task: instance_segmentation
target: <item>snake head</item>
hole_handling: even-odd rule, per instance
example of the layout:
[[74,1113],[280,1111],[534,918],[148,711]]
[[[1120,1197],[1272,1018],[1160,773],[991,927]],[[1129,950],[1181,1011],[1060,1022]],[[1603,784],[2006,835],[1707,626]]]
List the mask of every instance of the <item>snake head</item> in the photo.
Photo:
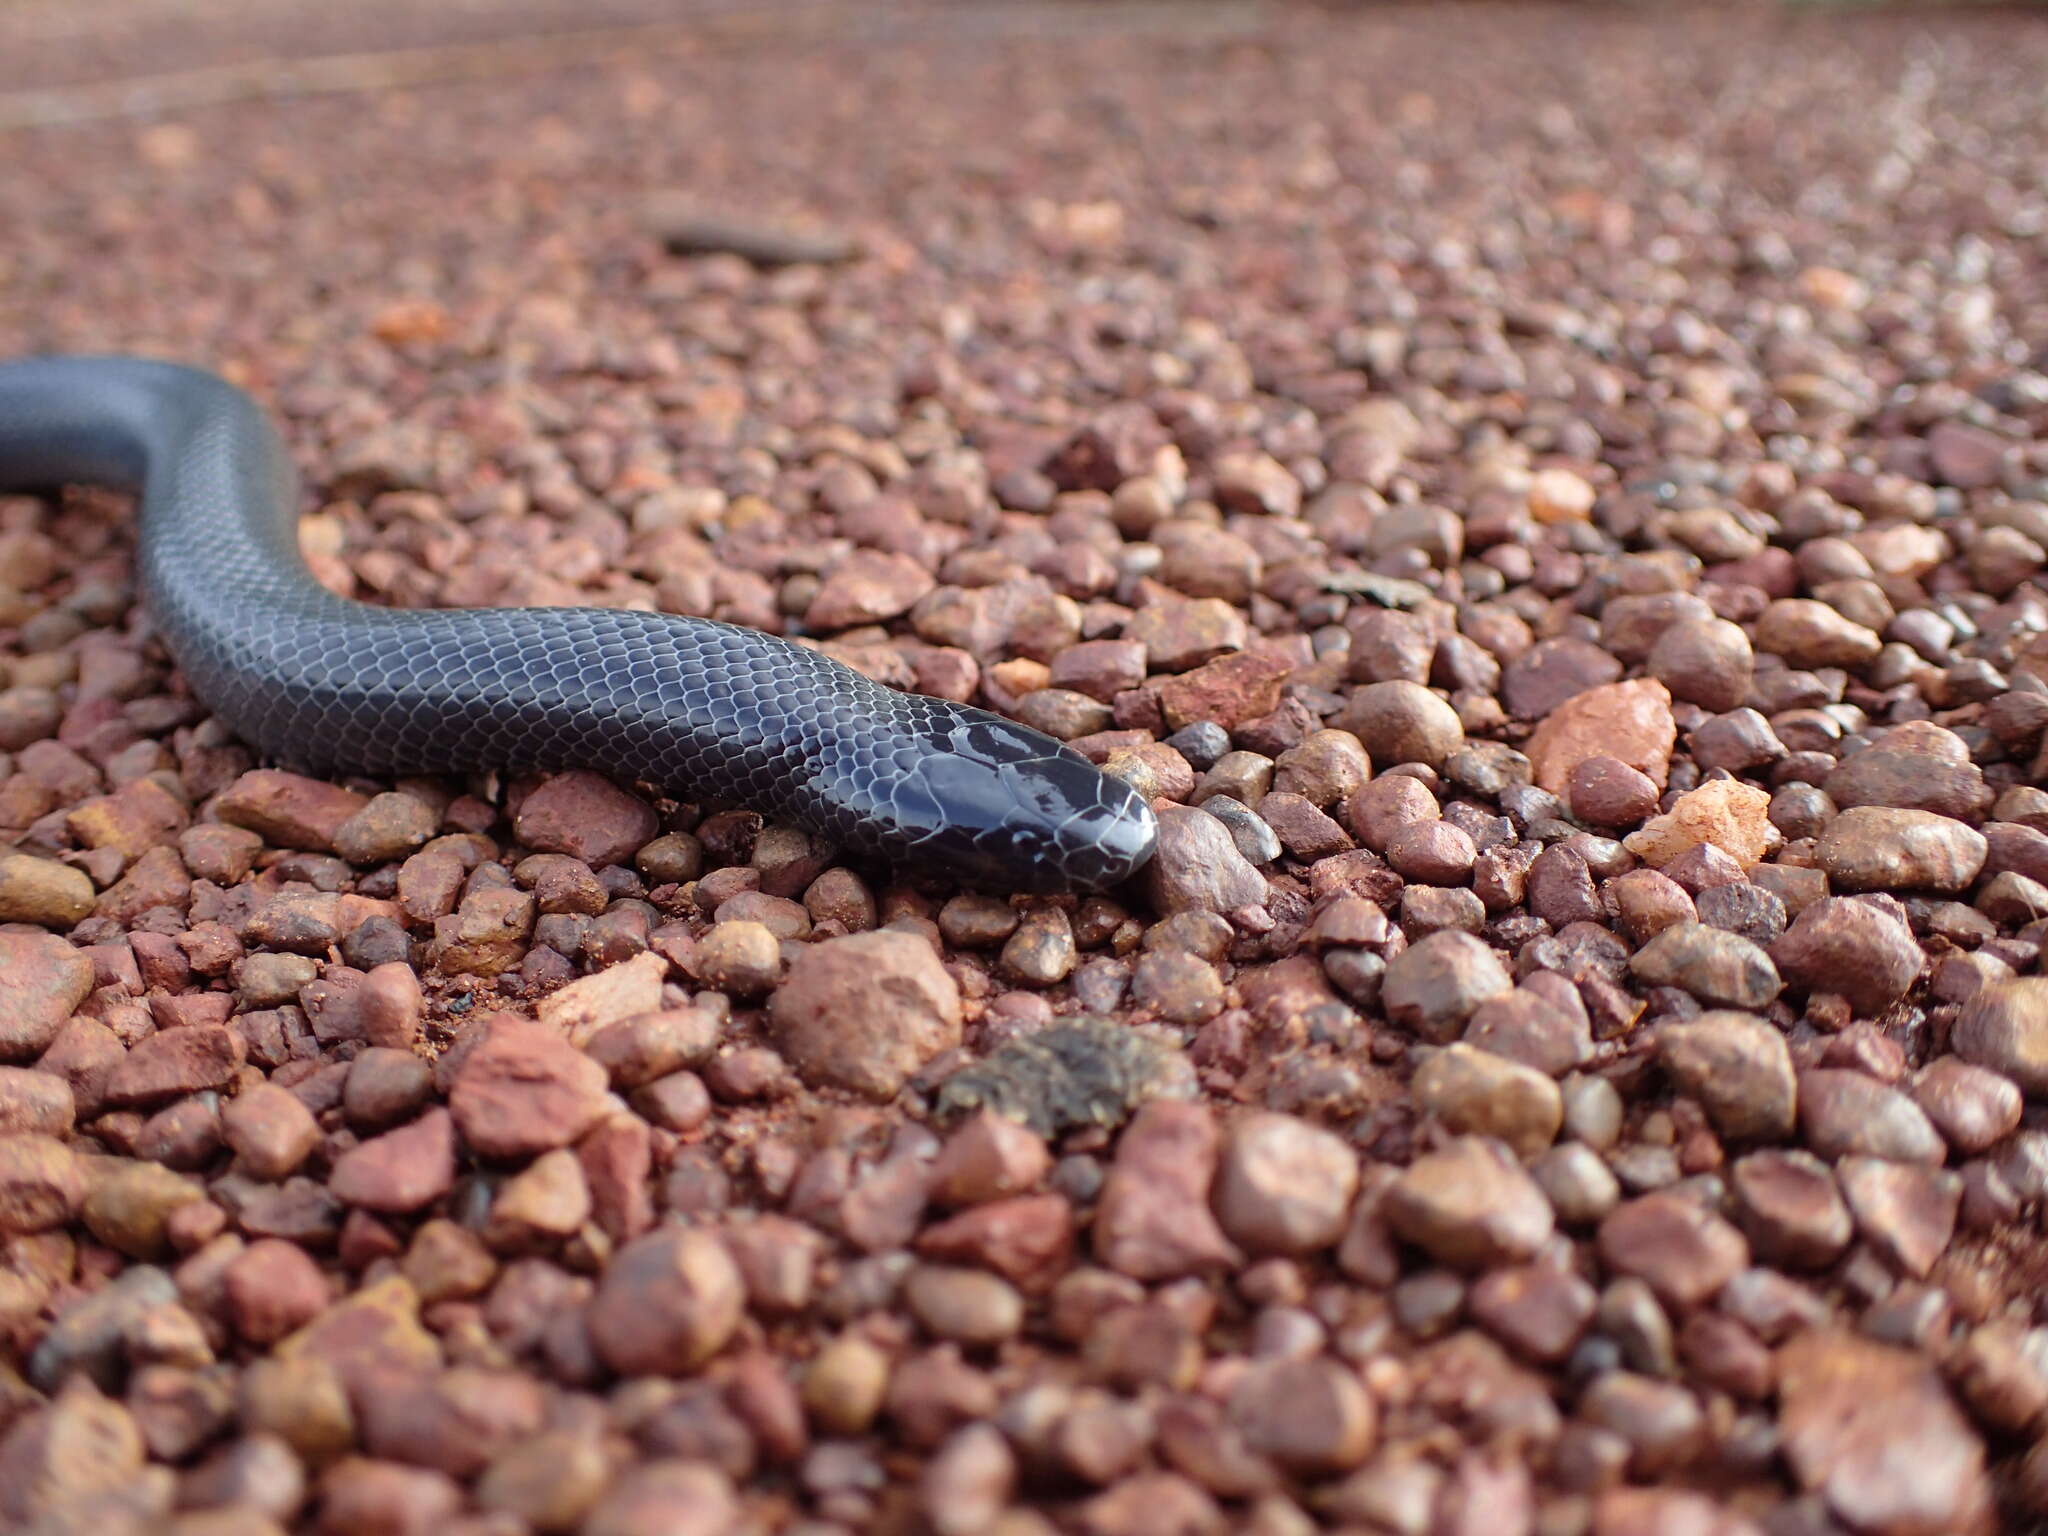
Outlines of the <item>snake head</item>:
[[1042,733],[979,710],[962,709],[942,738],[950,750],[934,750],[921,758],[888,798],[900,843],[897,860],[912,869],[948,873],[974,884],[1027,893],[1086,892],[1116,885],[1141,869],[1157,849],[1158,823],[1149,805],[1132,787],[1108,776],[1079,753]]

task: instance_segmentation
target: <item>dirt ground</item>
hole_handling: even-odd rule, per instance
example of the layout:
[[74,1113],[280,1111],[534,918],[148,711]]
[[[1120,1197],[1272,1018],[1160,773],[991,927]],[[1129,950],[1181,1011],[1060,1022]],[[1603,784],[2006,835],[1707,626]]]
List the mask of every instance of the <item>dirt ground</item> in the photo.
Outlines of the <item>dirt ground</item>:
[[103,490],[0,497],[0,1530],[190,1536],[709,1536],[720,1531],[1448,1536],[1807,1536],[2032,1530],[2048,1501],[2048,1350],[2039,1221],[2048,1187],[2048,439],[2048,28],[2024,9],[1918,15],[1500,5],[568,5],[0,4],[0,352],[133,351],[217,369],[276,414],[304,476],[305,555],[332,589],[394,607],[597,603],[726,619],[807,640],[880,681],[990,707],[1066,739],[1154,802],[1161,852],[1131,885],[1099,897],[1016,898],[856,864],[753,811],[587,773],[328,782],[258,758],[194,699],[133,592],[129,505]]

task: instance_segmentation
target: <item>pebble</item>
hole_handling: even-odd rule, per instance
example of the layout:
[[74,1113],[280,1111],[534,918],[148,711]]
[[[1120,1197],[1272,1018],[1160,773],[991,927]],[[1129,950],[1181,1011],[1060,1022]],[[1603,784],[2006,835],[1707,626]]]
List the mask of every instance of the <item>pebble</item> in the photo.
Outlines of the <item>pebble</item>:
[[1853,1235],[1852,1218],[1828,1166],[1810,1153],[1795,1149],[1767,1149],[1740,1158],[1730,1168],[1730,1186],[1738,1218],[1761,1260],[1795,1269],[1822,1269],[1833,1263],[1845,1251]]
[[218,1024],[193,1024],[165,1029],[137,1043],[108,1073],[103,1090],[108,1103],[118,1106],[153,1106],[184,1095],[221,1087],[233,1080],[247,1059],[244,1037],[230,1026]]
[[1677,729],[1671,710],[1671,696],[1664,684],[1650,678],[1594,686],[1566,700],[1540,721],[1525,747],[1535,784],[1555,795],[1566,796],[1578,765],[1592,758],[1611,758],[1645,776],[1660,790],[1666,782]]
[[83,1219],[95,1238],[109,1247],[132,1258],[151,1260],[163,1257],[168,1249],[167,1229],[171,1216],[180,1207],[205,1197],[199,1184],[158,1164],[146,1162],[121,1163],[91,1188],[80,1210]]
[[2013,1078],[1960,1059],[1964,1049],[1952,1030],[1951,1045],[1959,1055],[1938,1057],[1920,1071],[1912,1083],[1912,1096],[1951,1147],[1966,1155],[1982,1154],[2018,1127],[2023,1109],[2022,1095]]
[[1377,1444],[1378,1416],[1374,1401],[1354,1372],[1342,1364],[1324,1359],[1284,1360],[1255,1361],[1238,1381],[1228,1400],[1228,1419],[1253,1454],[1267,1457],[1297,1476],[1326,1477],[1347,1471],[1363,1463]]
[[1858,1071],[1819,1067],[1799,1074],[1799,1115],[1802,1132],[1811,1148],[1823,1158],[1866,1156],[1937,1165],[1946,1159],[1946,1145],[1920,1108],[1904,1094]]
[[1753,652],[1749,636],[1738,626],[1725,618],[1681,618],[1665,628],[1651,648],[1645,664],[1650,675],[1665,685],[1672,697],[1717,714],[1739,708],[1749,693],[1753,672]]
[[77,1214],[86,1196],[86,1174],[68,1144],[53,1137],[34,1133],[16,1133],[0,1136],[0,1232],[12,1236],[42,1232],[65,1225]]
[[880,930],[825,940],[805,948],[789,966],[786,978],[770,997],[769,1012],[776,1046],[808,1084],[848,1089],[877,1101],[891,1097],[935,1055],[959,1045],[962,1019],[960,991],[929,943],[907,932]]
[[1852,1529],[1897,1536],[1919,1531],[1984,1529],[1991,1513],[1983,1443],[1955,1405],[1937,1372],[1920,1355],[1828,1328],[1805,1331],[1778,1351],[1781,1451],[1798,1485],[1819,1495],[1832,1515]]
[[1948,1246],[1955,1229],[1963,1188],[1962,1176],[1948,1169],[1923,1167],[1868,1157],[1844,1157],[1837,1166],[1837,1176],[1859,1232],[1881,1257],[1907,1275],[1925,1280]]
[[1882,807],[1922,811],[1968,822],[1980,821],[1990,811],[1993,797],[1966,744],[1955,733],[1926,721],[1911,721],[1894,728],[1875,743],[1848,756],[1818,785],[1839,808]]
[[1875,659],[1882,647],[1880,636],[1864,626],[1851,621],[1826,604],[1812,599],[1786,598],[1770,602],[1758,617],[1752,634],[1756,650],[1782,659],[1788,666],[1800,668],[1837,667],[1856,669]]
[[1121,1136],[1097,1205],[1091,1240],[1098,1260],[1111,1269],[1142,1281],[1168,1280],[1234,1263],[1239,1254],[1210,1211],[1209,1194],[1219,1160],[1219,1135],[1209,1111],[1201,1105],[1156,1100],[1141,1107]]
[[1429,935],[1411,945],[1388,964],[1380,998],[1390,1020],[1432,1043],[1450,1043],[1481,1004],[1512,991],[1512,981],[1495,951],[1483,941],[1465,932],[1447,931]]
[[0,1135],[23,1134],[62,1137],[71,1132],[77,1112],[76,1098],[69,1081],[49,1070],[0,1067]]
[[1523,1159],[1534,1158],[1554,1142],[1563,1121],[1562,1095],[1551,1075],[1463,1042],[1432,1052],[1417,1069],[1410,1089],[1418,1108],[1437,1119],[1453,1134],[1497,1138]]
[[372,796],[366,804],[333,829],[334,852],[357,867],[369,867],[400,859],[424,845],[434,835],[439,820],[434,808],[411,794],[387,792]]
[[0,930],[0,1061],[28,1060],[43,1052],[93,988],[93,967],[90,958],[60,937],[17,930]]
[[655,1459],[637,1464],[617,1478],[581,1525],[578,1536],[717,1536],[732,1529],[740,1516],[740,1506],[729,1476],[717,1467],[697,1460]]
[[1439,696],[1413,681],[1397,680],[1370,684],[1356,691],[1332,724],[1355,735],[1373,764],[1421,763],[1437,769],[1464,744],[1465,730],[1455,710]]
[[1951,1029],[1951,1046],[1959,1057],[2009,1079],[2028,1095],[2048,1094],[2048,978],[2023,977],[1984,986],[1966,1003]]
[[1567,787],[1568,802],[1574,817],[1590,826],[1617,833],[1634,828],[1656,812],[1659,797],[1657,785],[1646,774],[1612,756],[1603,754],[1582,758],[1572,769]]
[[1795,1125],[1797,1087],[1791,1055],[1782,1034],[1765,1020],[1741,1011],[1715,1010],[1693,1020],[1662,1025],[1655,1037],[1659,1062],[1681,1092],[1698,1101],[1722,1136],[1735,1141],[1776,1141],[1791,1135]]
[[1739,1230],[1701,1204],[1677,1192],[1651,1193],[1617,1206],[1600,1224],[1597,1241],[1602,1262],[1612,1271],[1644,1280],[1666,1306],[1682,1311],[1706,1303],[1750,1262],[1749,1246]]
[[1811,992],[1833,992],[1844,996],[1860,1016],[1876,1015],[1904,996],[1920,973],[1924,958],[1909,928],[1889,911],[1867,901],[1828,896],[1801,910],[1769,952],[1784,978],[1792,987]]
[[670,1227],[652,1232],[622,1247],[606,1269],[590,1302],[586,1322],[592,1345],[605,1364],[622,1375],[691,1373],[722,1349],[740,1324],[746,1299],[742,1276],[725,1246],[710,1232]]
[[935,1338],[974,1348],[994,1347],[1018,1335],[1024,1320],[1024,1299],[1017,1289],[1001,1277],[974,1269],[920,1263],[906,1278],[902,1297],[920,1326]]
[[294,1173],[321,1143],[321,1131],[317,1120],[301,1099],[287,1090],[267,1082],[250,1085],[223,1106],[221,1114],[222,1137],[236,1158],[238,1170],[257,1180],[279,1181]]
[[1163,916],[1186,911],[1229,912],[1265,904],[1268,882],[1239,849],[1231,830],[1216,816],[1204,810],[1180,806],[1158,807],[1160,831],[1158,850],[1141,875],[1148,903]]
[[1783,985],[1769,955],[1756,945],[1734,933],[1702,923],[1679,923],[1663,929],[1630,959],[1629,970],[1643,985],[1677,987],[1715,1007],[1756,1011],[1774,1002]]
[[1984,865],[1988,847],[1983,835],[1962,822],[1929,812],[1868,805],[1843,810],[1821,835],[1816,853],[1834,888],[1845,891],[1963,891],[1973,883]]
[[284,771],[261,769],[243,774],[214,801],[214,812],[221,821],[253,831],[275,846],[333,854],[338,829],[368,803],[365,797],[345,788]]
[[1213,1208],[1226,1236],[1251,1254],[1300,1256],[1331,1246],[1342,1235],[1359,1180],[1357,1157],[1338,1137],[1293,1116],[1266,1113],[1237,1120],[1226,1137],[1212,1195]]
[[1566,1359],[1594,1317],[1597,1297],[1593,1287],[1575,1273],[1538,1263],[1493,1270],[1472,1285],[1467,1302],[1474,1320],[1523,1358],[1539,1364],[1554,1364]]
[[518,841],[535,850],[569,855],[596,869],[629,862],[640,848],[653,840],[659,828],[658,816],[645,802],[600,775],[580,770],[547,777],[524,797],[512,822]]
[[1710,781],[1679,796],[1667,812],[1656,817],[1622,840],[1628,851],[1653,867],[1665,868],[1696,847],[1707,845],[1727,854],[1744,870],[1756,865],[1772,847],[1778,836],[1769,819],[1771,797],[1767,792],[1735,779]]
[[603,1115],[608,1084],[605,1070],[550,1027],[507,1017],[494,1022],[483,1039],[463,1058],[448,1096],[448,1107],[464,1142],[483,1157],[524,1158],[572,1144]]
[[1485,1270],[1532,1259],[1551,1237],[1555,1216],[1542,1190],[1499,1143],[1463,1136],[1415,1160],[1387,1190],[1384,1207],[1388,1223],[1397,1235],[1425,1250],[1436,1261],[1463,1270]]
[[91,879],[83,871],[53,860],[17,853],[0,855],[0,923],[31,923],[53,928],[70,928],[93,911],[95,895]]
[[326,1186],[335,1198],[362,1209],[399,1215],[424,1208],[447,1193],[456,1178],[455,1122],[446,1110],[436,1107],[411,1123],[356,1145],[336,1160]]

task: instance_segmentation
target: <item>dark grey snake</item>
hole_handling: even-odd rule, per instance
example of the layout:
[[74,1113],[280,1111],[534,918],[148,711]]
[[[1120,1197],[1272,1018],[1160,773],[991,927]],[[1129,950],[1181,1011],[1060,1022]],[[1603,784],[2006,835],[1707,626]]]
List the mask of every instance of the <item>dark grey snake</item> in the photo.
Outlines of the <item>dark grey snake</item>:
[[200,699],[240,736],[274,759],[314,771],[395,774],[582,767],[657,785],[683,799],[730,802],[794,824],[852,854],[978,884],[1020,891],[1095,890],[1128,878],[1154,853],[1158,824],[1143,798],[1055,739],[982,710],[884,688],[812,650],[758,632],[699,618],[595,608],[393,611],[338,598],[313,579],[296,544],[296,479],[277,433],[248,396],[212,374],[133,358],[47,358],[0,365],[0,489],[88,482],[141,489],[139,560],[142,592],[155,626]]

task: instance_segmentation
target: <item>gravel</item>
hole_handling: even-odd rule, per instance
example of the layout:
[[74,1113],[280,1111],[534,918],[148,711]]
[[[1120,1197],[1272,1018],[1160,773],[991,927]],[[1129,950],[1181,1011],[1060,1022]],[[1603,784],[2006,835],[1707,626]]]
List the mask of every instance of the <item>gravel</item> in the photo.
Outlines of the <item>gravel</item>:
[[[1036,722],[1156,801],[1162,853],[1131,888],[1081,900],[963,891],[852,863],[756,813],[585,771],[372,782],[259,761],[202,713],[135,608],[126,508],[104,493],[0,497],[0,1523],[9,1529],[637,1536],[746,1529],[1076,1531],[1965,1532],[2028,1528],[2048,1513],[2048,1350],[2038,1329],[2048,1081],[2048,475],[2039,36],[2008,14],[1832,17],[1571,9],[900,8],[785,28],[544,0],[415,16],[380,0],[349,25],[419,45],[656,21],[583,68],[421,81],[356,55],[347,91],[10,128],[0,352],[138,349],[225,369],[276,412],[308,479],[302,547],[329,587],[391,606],[598,603],[689,612],[792,634],[879,678]],[[313,14],[194,19],[132,3],[36,28],[0,64],[0,122],[138,100],[67,84],[364,44]]]

